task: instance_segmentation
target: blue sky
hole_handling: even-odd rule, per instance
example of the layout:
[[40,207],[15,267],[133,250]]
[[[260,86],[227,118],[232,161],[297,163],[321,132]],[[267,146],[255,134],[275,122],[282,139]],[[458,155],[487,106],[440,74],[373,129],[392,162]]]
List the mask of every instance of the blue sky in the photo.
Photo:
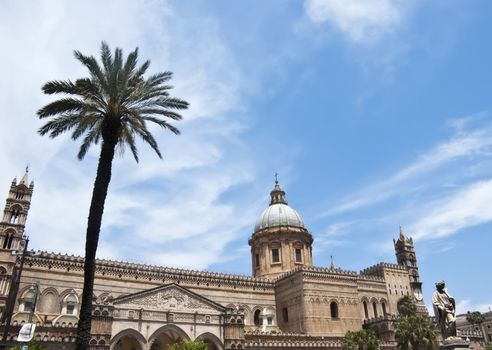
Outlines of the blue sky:
[[492,50],[490,46],[492,4],[486,1],[301,0],[297,1],[73,1],[3,2],[0,15],[1,63],[5,70],[1,85],[2,125],[0,132],[0,179],[6,195],[12,176],[20,176],[27,163],[36,187],[27,226],[33,248],[73,254],[83,253],[85,223],[97,158],[96,147],[83,162],[76,161],[77,145],[66,136],[53,141],[35,134],[41,124],[34,112],[50,99],[39,90],[45,80],[83,77],[87,72],[73,59],[72,50],[97,55],[101,40],[128,51],[139,46],[141,58],[152,60],[150,72],[173,70],[174,94],[192,103],[178,126],[183,134],[178,137],[155,130],[164,154],[162,162],[144,145],[140,145],[141,161],[138,165],[129,157],[116,159],[99,247],[99,257],[205,270],[250,274],[249,238],[257,217],[267,205],[275,171],[291,205],[301,214],[314,237],[314,258],[316,266],[327,266],[333,253],[337,266],[357,271],[381,261],[395,262],[392,239],[397,237],[400,224],[414,240],[428,304],[435,280],[443,278],[458,301],[459,311],[488,310],[492,303],[492,284],[487,277],[492,225]]

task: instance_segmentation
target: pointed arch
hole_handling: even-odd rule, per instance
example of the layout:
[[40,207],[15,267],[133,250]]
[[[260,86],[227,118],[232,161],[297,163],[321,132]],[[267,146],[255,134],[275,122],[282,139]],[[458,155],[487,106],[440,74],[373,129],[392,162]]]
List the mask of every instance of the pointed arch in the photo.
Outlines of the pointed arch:
[[205,332],[207,333],[203,333],[196,338],[198,340],[204,340],[208,347],[208,350],[223,350],[223,345],[219,338],[215,335],[209,332]]
[[189,335],[181,328],[176,325],[172,324],[168,324],[159,328],[149,337],[148,342],[148,348],[151,349],[154,344],[161,336],[165,336],[170,339],[166,340],[177,341],[184,340],[188,341],[191,340]]
[[110,350],[118,350],[122,348],[124,349],[121,342],[126,338],[133,338],[140,346],[140,350],[146,349],[145,348],[145,344],[146,346],[147,342],[145,338],[141,333],[134,329],[129,328],[121,331],[113,337],[110,341]]
[[42,291],[38,301],[39,305],[39,311],[43,313],[50,314],[56,314],[60,312],[61,308],[61,304],[58,291],[52,287],[48,287]]

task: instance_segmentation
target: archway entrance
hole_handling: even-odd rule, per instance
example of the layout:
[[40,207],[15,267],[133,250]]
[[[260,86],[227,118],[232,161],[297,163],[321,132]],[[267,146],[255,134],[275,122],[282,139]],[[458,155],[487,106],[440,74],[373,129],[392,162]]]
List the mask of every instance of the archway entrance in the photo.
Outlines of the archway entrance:
[[131,335],[126,335],[117,341],[113,348],[113,350],[143,350],[143,348],[139,341],[133,336]]
[[188,336],[182,330],[177,327],[165,327],[155,333],[156,335],[152,337],[154,339],[150,348],[150,350],[167,350],[168,346],[177,342],[184,340],[189,340]]

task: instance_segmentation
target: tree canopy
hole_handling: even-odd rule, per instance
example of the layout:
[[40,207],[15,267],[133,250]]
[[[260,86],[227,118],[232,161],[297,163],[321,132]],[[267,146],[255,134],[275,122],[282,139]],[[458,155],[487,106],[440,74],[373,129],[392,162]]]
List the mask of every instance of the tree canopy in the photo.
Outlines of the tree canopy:
[[187,341],[183,340],[184,341],[174,343],[168,346],[168,350],[208,350],[208,346],[207,345],[204,341],[200,339],[200,340],[191,341]]
[[348,331],[342,340],[342,350],[378,350],[380,347],[379,341],[377,337],[373,331],[363,329],[358,331]]

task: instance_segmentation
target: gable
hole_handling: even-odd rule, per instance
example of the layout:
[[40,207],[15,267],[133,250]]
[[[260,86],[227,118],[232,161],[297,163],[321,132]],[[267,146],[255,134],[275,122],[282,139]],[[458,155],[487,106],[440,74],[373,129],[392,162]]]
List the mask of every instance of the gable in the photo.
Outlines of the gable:
[[197,312],[211,314],[220,314],[226,311],[224,307],[204,297],[176,284],[171,284],[132,294],[114,299],[113,303],[115,307],[119,308],[140,309],[156,311],[175,312]]

